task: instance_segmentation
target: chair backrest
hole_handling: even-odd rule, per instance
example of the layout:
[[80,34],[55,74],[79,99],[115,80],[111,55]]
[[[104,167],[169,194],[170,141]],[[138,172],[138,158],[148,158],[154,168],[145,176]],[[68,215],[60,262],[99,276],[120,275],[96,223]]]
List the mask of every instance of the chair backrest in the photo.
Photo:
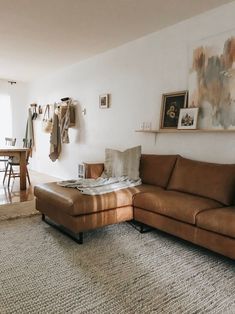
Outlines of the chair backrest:
[[13,138],[5,137],[5,145],[8,146],[15,146],[16,142],[16,138]]

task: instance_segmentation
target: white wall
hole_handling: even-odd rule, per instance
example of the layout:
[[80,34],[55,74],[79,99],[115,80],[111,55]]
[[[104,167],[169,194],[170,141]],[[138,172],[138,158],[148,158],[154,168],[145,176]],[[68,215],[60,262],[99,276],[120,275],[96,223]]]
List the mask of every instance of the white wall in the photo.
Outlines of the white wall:
[[[28,86],[26,83],[16,82],[18,83],[13,85],[9,84],[6,80],[0,80],[0,94],[2,94],[9,95],[12,109],[12,134],[10,135],[6,133],[5,134],[1,134],[1,137],[11,136],[16,138],[17,142],[16,143],[20,146],[22,146],[22,140],[25,135],[25,130],[27,117],[26,115],[27,113],[26,106],[28,99]],[[4,116],[4,107],[0,107],[0,114]]]
[[[221,7],[130,43],[60,71],[48,77],[33,82],[30,87],[30,102],[36,102],[42,105],[57,101],[62,97],[69,96],[79,101],[80,105],[79,112],[80,124],[78,128],[70,129],[71,144],[63,144],[63,150],[60,160],[53,163],[48,159],[49,149],[49,136],[41,132],[41,121],[35,121],[35,128],[37,149],[32,162],[32,167],[36,170],[65,178],[77,177],[77,164],[82,161],[103,161],[105,147],[117,148],[123,150],[129,147],[141,144],[143,153],[152,153],[167,154],[178,153],[194,159],[225,163],[229,162],[235,163],[235,133],[197,134],[160,134],[156,136],[149,134],[135,133],[134,130],[139,128],[142,121],[150,121],[153,128],[158,128],[162,93],[180,90],[188,89],[188,56],[190,43],[235,28],[235,2]],[[106,110],[99,109],[98,102],[99,95],[103,93],[111,93],[112,97],[111,108]],[[80,111],[85,107],[88,115],[83,116]]]

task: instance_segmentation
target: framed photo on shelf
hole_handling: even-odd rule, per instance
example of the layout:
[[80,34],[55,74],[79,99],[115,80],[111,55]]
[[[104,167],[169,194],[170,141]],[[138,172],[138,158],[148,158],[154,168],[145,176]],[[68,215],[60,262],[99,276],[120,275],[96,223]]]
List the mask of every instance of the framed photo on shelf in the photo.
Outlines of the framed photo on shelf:
[[165,128],[173,129],[177,129],[179,116],[180,112],[180,109],[185,108],[187,107],[188,93],[188,91],[180,91],[178,92],[162,94],[162,99],[161,118],[160,125],[160,129],[167,129]]
[[103,94],[99,96],[99,106],[101,109],[105,109],[109,108],[110,96],[109,94]]
[[186,109],[181,109],[180,112],[178,122],[178,129],[183,129],[181,130],[188,129],[195,129],[197,128],[197,124],[198,114],[199,108],[184,108]]

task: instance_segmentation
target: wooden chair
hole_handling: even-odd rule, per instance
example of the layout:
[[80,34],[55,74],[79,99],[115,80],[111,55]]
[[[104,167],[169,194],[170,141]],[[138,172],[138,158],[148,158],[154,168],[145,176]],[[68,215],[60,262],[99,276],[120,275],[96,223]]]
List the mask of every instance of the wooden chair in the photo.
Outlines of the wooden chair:
[[[12,138],[6,137],[5,140],[5,145],[8,146],[15,146],[16,142],[16,138]],[[6,170],[7,164],[9,157],[7,156],[4,156],[0,157],[0,162],[3,162],[4,164],[4,169],[2,170],[0,170],[0,172],[5,172]]]
[[[8,174],[8,186],[9,188],[11,178],[13,178],[20,177],[20,173],[18,171],[17,173],[13,171],[13,167],[18,166],[19,168],[20,164],[19,160],[17,157],[13,157],[8,160],[5,173],[4,175],[3,184]],[[26,174],[28,181],[29,185],[31,185],[31,183],[27,166],[28,166],[29,162],[29,160],[28,162],[31,152],[31,148],[32,144],[31,140],[29,141],[28,141],[25,139],[23,139],[23,147],[25,148],[29,148],[26,154]]]

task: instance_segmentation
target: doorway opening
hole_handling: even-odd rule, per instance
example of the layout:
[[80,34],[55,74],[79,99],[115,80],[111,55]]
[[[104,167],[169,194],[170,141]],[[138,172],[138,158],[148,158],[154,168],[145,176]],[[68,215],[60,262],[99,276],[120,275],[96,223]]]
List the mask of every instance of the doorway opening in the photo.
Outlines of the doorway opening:
[[0,140],[0,146],[4,146],[5,142],[5,137],[12,137],[13,128],[12,127],[12,115],[11,100],[10,95],[2,94],[0,94],[0,108],[1,112],[0,117],[0,135],[1,133]]

